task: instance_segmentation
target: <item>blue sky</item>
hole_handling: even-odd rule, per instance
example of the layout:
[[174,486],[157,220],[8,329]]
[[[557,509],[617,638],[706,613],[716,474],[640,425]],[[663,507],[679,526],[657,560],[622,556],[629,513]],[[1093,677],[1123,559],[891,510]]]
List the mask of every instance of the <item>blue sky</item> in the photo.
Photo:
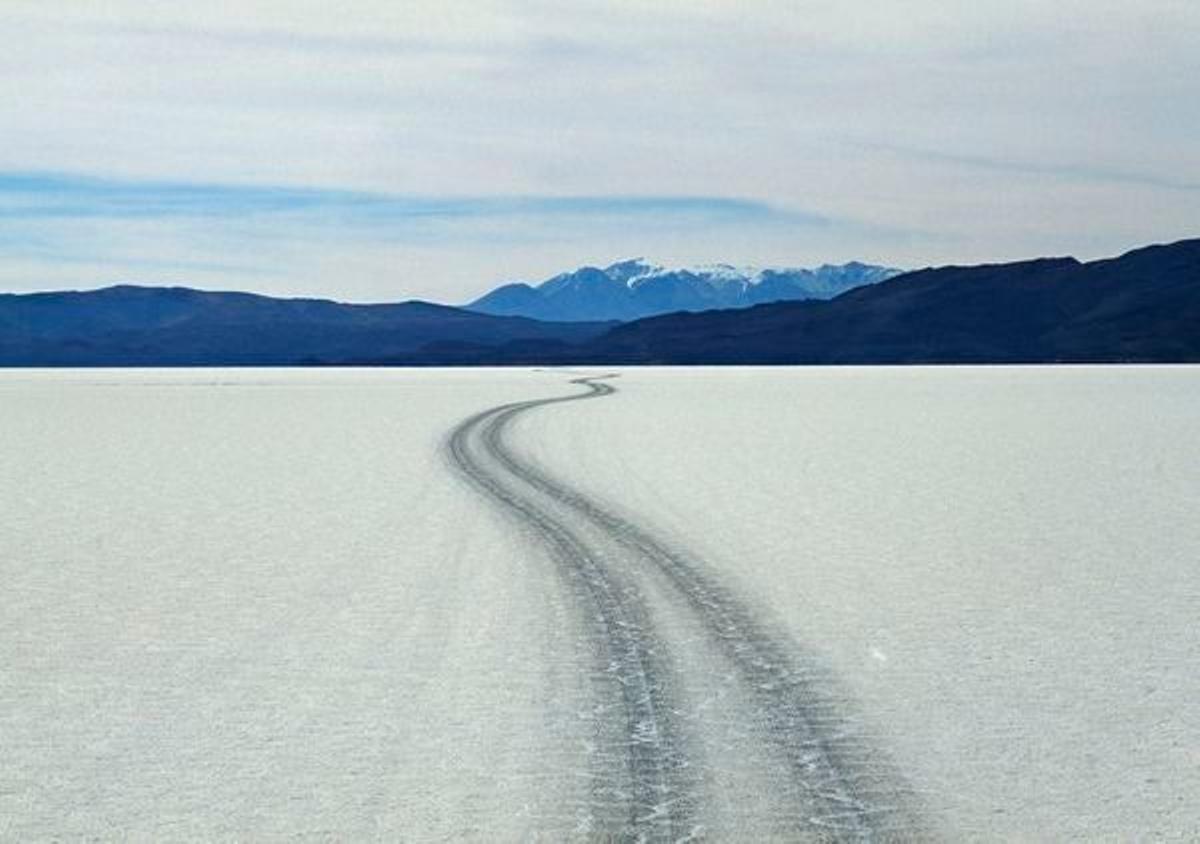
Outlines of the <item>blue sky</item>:
[[462,302],[500,282],[638,255],[661,262],[802,265],[857,259],[906,266],[1000,260],[1039,254],[1108,255],[1141,243],[1200,235],[1200,6],[1189,0],[946,3],[941,0],[897,2],[623,2],[382,2],[273,2],[182,4],[113,0],[101,4],[6,0],[0,11],[7,47],[0,55],[0,288],[19,291],[140,281],[379,301],[415,297]]

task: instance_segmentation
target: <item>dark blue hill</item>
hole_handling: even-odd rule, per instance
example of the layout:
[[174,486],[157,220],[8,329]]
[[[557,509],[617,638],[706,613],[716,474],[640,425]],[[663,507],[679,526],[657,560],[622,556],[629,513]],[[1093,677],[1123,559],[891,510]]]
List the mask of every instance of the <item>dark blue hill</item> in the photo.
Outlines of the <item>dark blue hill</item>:
[[612,324],[575,323],[557,324],[516,317],[496,317],[423,302],[371,305],[346,304],[316,299],[280,299],[243,293],[209,292],[183,288],[120,286],[93,291],[0,295],[0,365],[16,366],[263,365],[329,364],[383,361],[414,364],[462,362],[462,355],[436,351],[446,343],[467,344],[480,356],[494,355],[496,348],[510,343],[559,346],[589,340]]

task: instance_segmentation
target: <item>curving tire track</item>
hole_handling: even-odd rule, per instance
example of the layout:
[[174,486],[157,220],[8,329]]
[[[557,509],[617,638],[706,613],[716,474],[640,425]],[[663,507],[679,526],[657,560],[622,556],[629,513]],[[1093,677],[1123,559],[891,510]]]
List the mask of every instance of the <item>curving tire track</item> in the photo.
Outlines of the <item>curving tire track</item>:
[[652,536],[646,529],[554,479],[515,452],[505,438],[512,421],[527,412],[550,405],[601,398],[617,392],[604,375],[573,379],[587,390],[558,397],[505,404],[474,415],[452,430],[446,445],[451,463],[472,483],[532,531],[546,546],[583,606],[597,660],[616,688],[608,692],[623,708],[621,735],[615,736],[628,784],[614,784],[598,799],[625,805],[597,806],[598,835],[674,841],[697,832],[698,796],[688,766],[697,763],[676,714],[678,696],[670,665],[635,583],[627,583],[605,560],[617,552],[638,565],[635,570],[666,584],[673,601],[686,608],[749,694],[773,751],[785,762],[804,805],[795,807],[798,823],[816,837],[833,841],[918,838],[895,775],[844,714],[844,696],[835,693],[834,679],[786,635],[760,620],[762,616],[721,583],[700,561]]
[[[595,552],[567,525],[542,508],[512,477],[496,472],[496,444],[504,427],[516,414],[549,403],[603,394],[598,390],[589,394],[500,406],[468,418],[451,432],[447,447],[452,463],[477,487],[519,519],[547,545],[564,578],[586,606],[598,674],[604,676],[614,688],[624,714],[622,735],[617,738],[628,782],[601,784],[600,801],[590,834],[674,841],[689,836],[695,828],[679,729],[674,720],[674,704],[668,684],[669,673],[660,665],[659,646],[653,639],[640,598],[613,577]],[[600,770],[599,777],[612,777],[612,771]]]

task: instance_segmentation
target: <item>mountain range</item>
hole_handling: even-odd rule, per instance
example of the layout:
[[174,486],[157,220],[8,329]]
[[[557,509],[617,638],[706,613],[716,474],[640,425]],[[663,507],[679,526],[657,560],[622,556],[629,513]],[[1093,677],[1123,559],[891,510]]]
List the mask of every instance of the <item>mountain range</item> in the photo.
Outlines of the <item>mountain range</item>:
[[[546,321],[418,302],[357,306],[318,299],[280,299],[244,293],[207,292],[183,288],[119,286],[93,291],[0,295],[0,366],[643,364],[863,364],[1091,362],[1200,362],[1200,238],[1134,250],[1120,257],[1083,263],[1072,258],[1045,258],[1002,264],[930,268],[860,284],[833,298],[775,302],[699,312],[679,312],[628,321]],[[651,274],[630,267],[625,283]],[[730,281],[743,290],[754,284]]]
[[739,268],[723,264],[671,269],[647,263],[644,259],[632,259],[601,268],[589,266],[555,276],[535,286],[524,283],[505,284],[463,307],[469,310],[496,315],[522,316],[551,321],[627,321],[670,312],[742,308],[771,302],[831,298],[856,287],[874,283],[900,274],[900,270],[854,262],[838,266],[824,265],[815,269],[773,269]]
[[581,361],[632,364],[865,364],[1079,362],[1200,362],[1200,238],[1134,250],[1117,258],[1082,263],[1070,257],[981,266],[932,268],[904,274],[874,285],[856,288],[830,301],[768,304],[744,310],[666,315],[617,326],[572,353]]
[[583,342],[612,327],[612,323],[550,323],[519,317],[497,317],[424,302],[368,305],[346,304],[316,299],[280,299],[238,292],[213,292],[174,287],[159,288],[122,285],[94,291],[0,295],[0,366],[129,366],[346,364],[397,361],[411,364],[472,362],[503,345],[514,353],[526,348],[547,355],[558,346]]

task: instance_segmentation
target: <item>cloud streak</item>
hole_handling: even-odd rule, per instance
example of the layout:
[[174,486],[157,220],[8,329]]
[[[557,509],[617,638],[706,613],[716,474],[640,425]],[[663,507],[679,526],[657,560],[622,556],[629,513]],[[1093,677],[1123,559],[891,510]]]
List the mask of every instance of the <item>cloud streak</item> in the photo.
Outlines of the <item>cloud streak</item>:
[[655,219],[663,223],[734,222],[786,220],[824,226],[829,221],[819,215],[777,210],[767,203],[737,198],[705,196],[472,196],[454,197],[407,196],[360,191],[293,187],[114,180],[38,172],[0,172],[0,216],[25,219],[79,217],[98,217],[163,219],[177,217],[241,218],[265,215],[323,215],[349,225],[362,224],[384,225],[418,219],[451,221],[472,218],[542,217]]
[[[719,235],[722,231],[817,230],[841,225],[824,216],[737,197],[611,195],[583,196],[422,196],[339,189],[115,179],[61,173],[0,171],[0,245],[10,260],[21,259],[21,271],[41,263],[50,278],[66,280],[36,286],[87,283],[86,272],[104,273],[95,283],[154,275],[194,281],[202,286],[247,284],[268,292],[320,292],[314,279],[368,272],[374,279],[421,251],[478,258],[482,253],[570,244],[592,257],[603,258],[610,244],[653,245],[652,240]],[[342,281],[343,295],[371,298],[366,288]],[[472,287],[485,287],[494,276],[484,274]]]
[[1200,181],[1181,180],[1150,174],[1096,166],[1087,166],[1050,161],[1036,162],[943,151],[892,144],[857,141],[856,144],[864,148],[882,151],[924,161],[949,164],[996,172],[1048,177],[1079,182],[1096,182],[1138,186],[1159,190],[1187,192],[1200,192]]

